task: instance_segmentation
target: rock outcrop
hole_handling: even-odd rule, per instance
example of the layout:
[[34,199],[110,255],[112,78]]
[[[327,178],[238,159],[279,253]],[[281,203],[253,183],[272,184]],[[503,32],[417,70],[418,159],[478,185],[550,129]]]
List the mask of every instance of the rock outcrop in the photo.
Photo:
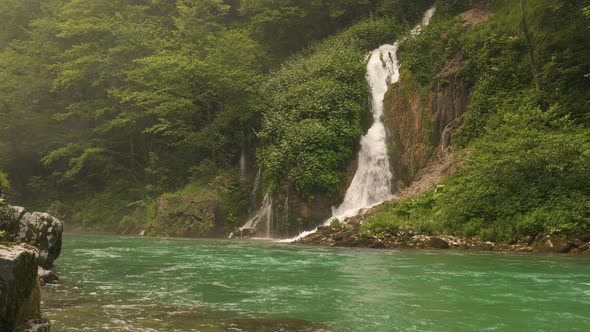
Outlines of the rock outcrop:
[[441,71],[435,78],[431,91],[424,98],[419,87],[409,73],[405,73],[397,84],[393,85],[386,94],[384,101],[384,123],[388,131],[388,144],[390,160],[394,173],[398,181],[395,190],[400,190],[408,186],[420,177],[420,171],[428,165],[433,158],[437,157],[437,151],[445,150],[449,145],[455,130],[460,124],[461,115],[467,111],[469,99],[469,93],[463,82],[458,76],[458,72],[463,62],[462,54],[457,54]]
[[46,213],[36,212],[28,212],[22,207],[5,205],[0,207],[0,230],[6,231],[5,240],[18,243],[27,243],[39,249],[39,265],[47,269],[51,268],[54,262],[59,256],[61,252],[63,227],[63,222]]
[[39,282],[37,278],[37,263],[39,256],[39,251],[34,247],[27,244],[4,244],[0,246],[0,331],[49,331],[49,326],[47,320],[41,320],[40,299],[40,289]]
[[47,270],[39,266],[37,272],[41,286],[43,286],[47,284],[54,284],[59,282],[59,278],[55,272],[51,270]]

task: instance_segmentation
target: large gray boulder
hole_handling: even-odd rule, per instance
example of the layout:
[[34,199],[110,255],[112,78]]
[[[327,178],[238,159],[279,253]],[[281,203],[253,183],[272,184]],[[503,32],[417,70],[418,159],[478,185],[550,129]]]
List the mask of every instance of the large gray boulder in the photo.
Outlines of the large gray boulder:
[[46,213],[34,212],[28,212],[22,207],[5,205],[0,207],[0,230],[6,231],[5,240],[13,242],[29,244],[39,249],[39,265],[47,269],[51,268],[54,262],[60,255],[62,244],[63,222]]
[[0,331],[19,331],[29,320],[36,320],[41,318],[40,303],[40,288],[37,276],[37,270],[38,250],[34,247],[27,244],[0,244]]

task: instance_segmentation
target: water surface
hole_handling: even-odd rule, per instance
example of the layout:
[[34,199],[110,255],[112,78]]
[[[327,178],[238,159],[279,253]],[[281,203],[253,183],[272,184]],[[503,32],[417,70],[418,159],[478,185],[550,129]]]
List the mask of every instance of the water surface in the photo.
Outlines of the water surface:
[[44,314],[51,319],[54,331],[409,331],[473,331],[477,330],[524,331],[590,331],[590,257],[522,255],[495,253],[475,253],[452,251],[395,251],[304,247],[260,241],[230,240],[192,240],[66,235],[62,254],[55,266],[63,282],[46,290],[43,295]]

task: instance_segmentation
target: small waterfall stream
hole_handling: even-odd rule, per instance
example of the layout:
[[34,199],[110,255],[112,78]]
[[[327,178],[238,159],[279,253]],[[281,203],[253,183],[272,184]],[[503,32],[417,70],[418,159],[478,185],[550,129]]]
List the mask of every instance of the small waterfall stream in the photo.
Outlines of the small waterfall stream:
[[261,169],[260,167],[255,178],[251,197],[251,201],[248,213],[251,213],[254,209],[256,204],[258,192],[261,182],[262,167]]
[[[358,168],[340,206],[333,208],[332,215],[323,225],[329,225],[334,218],[341,220],[357,215],[361,210],[375,206],[393,197],[391,187],[393,176],[389,163],[386,142],[387,134],[382,120],[384,97],[390,85],[399,81],[400,65],[397,56],[398,45],[408,37],[396,41],[393,45],[383,45],[370,53],[367,68],[367,79],[371,92],[370,101],[371,111],[373,115],[373,124],[360,141],[361,146],[358,157]],[[435,11],[434,6],[425,13],[421,22],[410,31],[410,38],[418,35],[424,27],[428,25]],[[311,231],[303,232],[293,239],[282,240],[286,242],[292,242],[315,232],[317,228]]]
[[273,217],[273,206],[271,194],[267,193],[264,197],[262,204],[260,208],[254,216],[246,222],[243,226],[239,228],[241,234],[245,230],[249,230],[264,229],[266,238],[271,238],[272,225]]

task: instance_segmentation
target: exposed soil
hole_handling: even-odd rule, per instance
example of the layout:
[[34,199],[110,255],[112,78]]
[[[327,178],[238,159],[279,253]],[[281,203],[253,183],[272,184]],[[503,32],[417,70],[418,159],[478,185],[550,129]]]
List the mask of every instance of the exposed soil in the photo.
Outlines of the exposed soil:
[[490,18],[491,14],[489,10],[484,4],[480,6],[476,7],[464,12],[459,15],[464,22],[464,26],[468,27],[472,27],[484,22]]

